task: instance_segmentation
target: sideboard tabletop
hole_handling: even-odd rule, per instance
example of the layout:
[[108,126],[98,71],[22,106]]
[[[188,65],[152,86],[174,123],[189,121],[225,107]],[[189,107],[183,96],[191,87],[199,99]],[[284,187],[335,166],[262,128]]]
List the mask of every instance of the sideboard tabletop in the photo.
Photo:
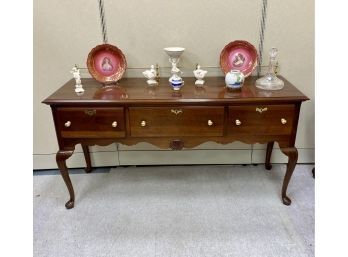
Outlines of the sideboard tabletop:
[[104,86],[92,78],[83,78],[82,82],[85,92],[79,96],[75,93],[75,80],[71,79],[49,97],[42,102],[51,105],[72,105],[94,104],[113,105],[119,103],[132,105],[143,104],[176,104],[190,104],[194,103],[209,104],[221,104],[226,103],[231,104],[235,103],[238,104],[255,102],[259,103],[271,101],[274,102],[301,102],[309,99],[293,85],[283,77],[279,76],[285,83],[283,90],[267,91],[256,88],[255,83],[257,77],[248,77],[240,91],[231,91],[225,88],[224,77],[206,77],[204,87],[198,87],[194,85],[195,79],[191,77],[184,78],[185,84],[179,92],[174,92],[170,86],[167,78],[160,78],[159,85],[155,86],[148,86],[145,78],[124,78],[119,81],[116,86]]

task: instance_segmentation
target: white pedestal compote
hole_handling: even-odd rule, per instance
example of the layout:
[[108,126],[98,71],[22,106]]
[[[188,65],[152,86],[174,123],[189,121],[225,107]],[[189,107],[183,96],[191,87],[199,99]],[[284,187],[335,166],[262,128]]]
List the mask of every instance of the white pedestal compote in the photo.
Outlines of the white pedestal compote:
[[185,48],[181,47],[167,47],[163,50],[168,54],[169,58],[169,61],[172,65],[171,73],[172,75],[169,79],[169,81],[174,90],[177,91],[184,85],[184,80],[183,82],[182,78],[178,75],[182,73],[178,67],[177,66],[178,63],[180,59],[181,54],[184,52]]

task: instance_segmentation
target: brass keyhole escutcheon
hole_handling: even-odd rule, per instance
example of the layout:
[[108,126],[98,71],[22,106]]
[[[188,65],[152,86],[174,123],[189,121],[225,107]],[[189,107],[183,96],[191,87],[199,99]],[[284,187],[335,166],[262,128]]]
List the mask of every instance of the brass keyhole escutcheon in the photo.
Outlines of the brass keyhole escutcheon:
[[269,109],[267,107],[261,108],[262,107],[257,107],[256,110],[258,112],[261,114],[261,113],[266,111]]
[[175,114],[176,115],[177,115],[183,112],[182,109],[171,109],[171,112]]
[[89,109],[84,111],[86,115],[92,116],[96,114],[96,110],[94,109]]

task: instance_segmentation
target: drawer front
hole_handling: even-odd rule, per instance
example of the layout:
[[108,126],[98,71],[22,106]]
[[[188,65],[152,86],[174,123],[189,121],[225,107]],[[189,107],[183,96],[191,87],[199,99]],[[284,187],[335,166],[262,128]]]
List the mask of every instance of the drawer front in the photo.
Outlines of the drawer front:
[[229,119],[228,134],[239,134],[248,135],[252,134],[257,135],[290,135],[292,131],[293,124],[295,115],[295,106],[290,104],[288,105],[269,105],[237,106],[233,106],[229,107]]
[[144,108],[140,107],[133,107],[129,108],[130,118],[130,129],[132,137],[160,137],[183,136],[223,136],[224,107],[187,107],[148,107]]
[[122,107],[118,108],[77,108],[57,108],[57,125],[62,137],[65,138],[106,138],[125,137],[125,130],[124,111]]

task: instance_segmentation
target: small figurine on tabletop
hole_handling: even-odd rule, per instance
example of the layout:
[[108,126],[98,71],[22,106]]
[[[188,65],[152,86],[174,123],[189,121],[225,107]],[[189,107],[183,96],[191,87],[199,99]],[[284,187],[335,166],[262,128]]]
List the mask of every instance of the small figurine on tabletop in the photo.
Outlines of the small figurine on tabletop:
[[75,84],[75,92],[78,94],[82,94],[84,92],[83,85],[81,83],[81,79],[80,72],[76,64],[72,69],[71,73],[73,74],[73,78],[75,79],[76,86]]
[[202,70],[200,65],[198,64],[197,63],[196,68],[193,72],[196,79],[195,84],[196,85],[200,86],[204,84],[205,81],[203,79],[207,72],[206,70]]
[[159,83],[156,80],[157,76],[157,72],[154,65],[151,65],[151,69],[150,70],[146,70],[143,72],[142,73],[148,80],[147,79],[147,84],[153,86],[153,85],[157,85]]

